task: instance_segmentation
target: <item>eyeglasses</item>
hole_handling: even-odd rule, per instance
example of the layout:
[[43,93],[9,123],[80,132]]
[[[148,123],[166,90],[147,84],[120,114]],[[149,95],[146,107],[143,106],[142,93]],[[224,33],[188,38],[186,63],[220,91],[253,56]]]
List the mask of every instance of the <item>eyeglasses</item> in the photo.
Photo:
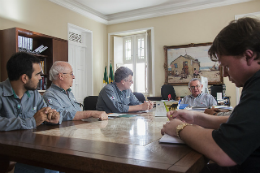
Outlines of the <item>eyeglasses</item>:
[[124,80],[127,82],[133,83],[133,80]]
[[198,85],[194,86],[190,86],[190,87],[193,91],[195,88],[199,88],[200,86],[201,85]]
[[74,76],[74,74],[72,73],[61,73],[64,74],[68,74],[72,76]]

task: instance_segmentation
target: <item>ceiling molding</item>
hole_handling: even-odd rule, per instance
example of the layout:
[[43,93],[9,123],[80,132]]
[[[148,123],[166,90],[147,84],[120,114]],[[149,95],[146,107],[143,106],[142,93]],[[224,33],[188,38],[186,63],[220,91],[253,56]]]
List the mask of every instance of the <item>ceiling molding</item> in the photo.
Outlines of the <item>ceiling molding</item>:
[[106,16],[101,13],[98,12],[92,9],[82,5],[73,1],[74,2],[67,0],[48,0],[50,1],[64,7],[80,14],[91,19],[101,23],[108,24],[108,20]]
[[179,3],[169,3],[161,5],[139,9],[123,12],[107,15],[105,15],[88,7],[81,4],[73,0],[48,0],[69,9],[73,11],[81,14],[84,16],[107,25],[120,23],[133,21],[138,20],[151,18],[169,15],[187,12],[206,9],[211,8],[224,6],[229,5],[246,2],[253,1],[251,0],[202,0],[190,1],[186,1]]
[[235,15],[235,18],[236,20],[243,17],[251,17],[260,19],[260,12],[254,12],[256,13],[251,13],[245,14]]

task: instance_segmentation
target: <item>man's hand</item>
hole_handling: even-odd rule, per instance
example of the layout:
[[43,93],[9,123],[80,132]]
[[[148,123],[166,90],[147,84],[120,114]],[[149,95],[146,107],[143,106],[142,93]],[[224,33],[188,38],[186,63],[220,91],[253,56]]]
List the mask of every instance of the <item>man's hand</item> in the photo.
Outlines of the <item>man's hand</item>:
[[183,123],[181,120],[177,119],[172,119],[171,121],[166,123],[167,124],[164,124],[162,129],[161,130],[161,134],[164,135],[165,133],[171,136],[177,136],[176,132],[176,128],[178,125]]
[[220,113],[220,110],[216,108],[212,107],[211,109],[205,109],[204,113],[212,115],[216,115],[219,111]]
[[142,105],[141,103],[142,109],[143,110],[149,110],[153,108],[153,103],[150,101],[145,101]]
[[153,108],[153,102],[149,101],[149,110]]
[[36,126],[37,126],[41,125],[44,121],[49,122],[48,117],[47,119],[47,115],[48,111],[52,108],[46,107],[44,108],[43,108],[38,111],[34,114],[34,117],[36,122]]
[[58,124],[59,122],[60,116],[59,112],[55,111],[57,110],[51,109],[50,109],[47,116],[49,121],[49,123]]
[[108,113],[107,115],[105,111],[95,111],[94,115],[91,117],[97,118],[102,121],[103,120],[107,120],[108,118]]
[[169,111],[167,114],[168,119],[169,117],[170,122],[171,120],[176,118],[184,122],[191,123],[189,124],[194,124],[194,115],[197,113],[193,111],[183,110],[179,110],[177,111]]

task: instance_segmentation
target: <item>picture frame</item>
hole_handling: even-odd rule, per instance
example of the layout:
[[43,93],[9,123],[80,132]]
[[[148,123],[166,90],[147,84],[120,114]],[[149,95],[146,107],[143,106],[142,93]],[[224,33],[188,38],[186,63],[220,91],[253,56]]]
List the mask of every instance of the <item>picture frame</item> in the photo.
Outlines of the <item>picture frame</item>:
[[169,46],[164,46],[165,61],[164,65],[165,73],[165,84],[178,85],[188,85],[188,82],[193,78],[200,78],[200,76],[207,77],[209,85],[218,85],[223,84],[223,76],[222,67],[216,62],[211,61],[208,55],[208,51],[212,43],[208,42],[209,43],[204,43],[194,44],[192,43],[187,45]]

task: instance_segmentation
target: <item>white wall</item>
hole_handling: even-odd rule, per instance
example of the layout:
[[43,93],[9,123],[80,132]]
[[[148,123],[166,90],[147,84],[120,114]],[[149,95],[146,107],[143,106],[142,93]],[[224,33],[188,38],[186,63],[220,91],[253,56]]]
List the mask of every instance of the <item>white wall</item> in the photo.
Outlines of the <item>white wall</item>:
[[96,69],[93,71],[94,85],[93,83],[94,91],[94,95],[98,95],[103,85],[103,80],[104,68],[107,63],[107,25],[102,24],[92,20],[58,5],[47,0],[0,0],[0,29],[5,29],[14,27],[18,27],[37,32],[52,36],[61,38],[67,40],[68,38],[68,23],[93,31],[93,69]]
[[[155,66],[155,95],[158,96],[160,95],[160,87],[164,84],[165,80],[165,76],[164,65],[165,59],[164,55],[163,46],[178,45],[183,45],[193,43],[199,43],[212,42],[215,37],[221,29],[227,25],[230,21],[235,19],[235,15],[240,14],[250,13],[260,11],[260,0],[254,1],[221,7],[220,7],[178,14],[161,17],[130,22],[123,23],[119,24],[109,25],[107,30],[109,34],[110,33],[136,29],[141,28],[154,27],[154,46],[155,58],[154,62]],[[236,92],[235,85],[226,78],[224,78],[224,82],[226,85],[226,94],[231,97],[231,103],[234,107],[236,103]],[[190,94],[187,86],[175,86],[176,93],[178,96],[182,96]]]

